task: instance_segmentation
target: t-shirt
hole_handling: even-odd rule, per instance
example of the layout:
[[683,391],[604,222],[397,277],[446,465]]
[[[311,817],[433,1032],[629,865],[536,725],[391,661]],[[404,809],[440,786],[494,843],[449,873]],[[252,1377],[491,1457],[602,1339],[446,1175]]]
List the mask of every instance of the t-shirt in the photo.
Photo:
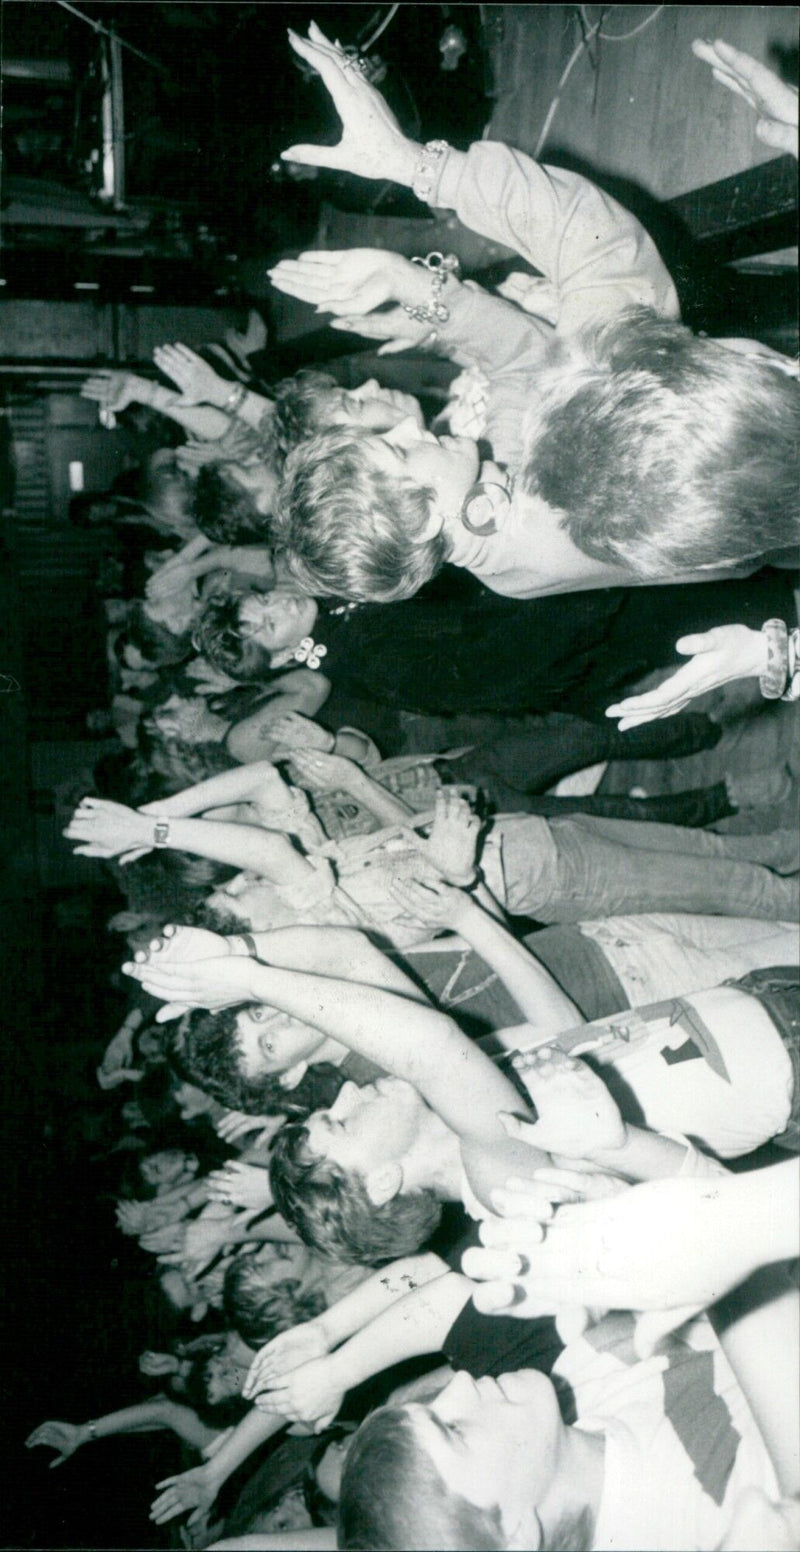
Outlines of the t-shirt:
[[767,1450],[741,1390],[705,1316],[666,1339],[651,1359],[639,1360],[633,1347],[634,1316],[612,1313],[567,1346],[555,1363],[555,1373],[572,1387],[579,1426],[606,1436],[604,1485],[593,1540],[594,1552],[711,1552],[722,1540],[740,1492],[751,1486],[762,1488],[770,1497],[777,1495],[777,1484]]

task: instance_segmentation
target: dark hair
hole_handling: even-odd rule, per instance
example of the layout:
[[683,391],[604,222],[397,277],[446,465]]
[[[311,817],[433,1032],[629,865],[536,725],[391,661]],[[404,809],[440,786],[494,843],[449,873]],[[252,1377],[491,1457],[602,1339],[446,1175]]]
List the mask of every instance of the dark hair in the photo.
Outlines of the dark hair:
[[195,628],[193,640],[197,651],[219,670],[242,682],[265,681],[272,677],[269,653],[265,647],[242,634],[240,622],[240,608],[243,595],[217,594],[210,597]]
[[298,446],[287,460],[275,518],[277,547],[284,551],[289,571],[311,596],[335,596],[345,600],[389,602],[410,597],[437,572],[446,558],[447,544],[442,531],[427,539],[419,537],[429,521],[434,491],[399,476],[392,477],[377,468],[368,453],[374,432],[348,427],[325,431]]
[[368,1549],[372,1552],[414,1552],[418,1549],[440,1549],[444,1552],[494,1552],[507,1546],[499,1508],[481,1509],[449,1489],[420,1443],[405,1407],[382,1407],[370,1415],[355,1436],[345,1461],[340,1498],[337,1545],[341,1548]]
[[797,383],[763,360],[728,349],[722,342],[695,337],[687,327],[635,307],[601,327],[560,348],[530,387],[534,404],[527,422],[521,492],[542,499],[557,512],[573,543],[585,554],[646,576],[663,576],[700,567],[733,563],[792,546],[797,543],[800,429],[800,394]]
[[223,1290],[223,1311],[227,1320],[244,1343],[251,1347],[258,1348],[282,1332],[315,1318],[325,1307],[325,1298],[320,1288],[304,1288],[300,1278],[290,1277],[266,1284],[255,1256],[251,1251],[236,1256],[226,1269]]
[[441,1206],[431,1190],[399,1194],[379,1207],[371,1201],[362,1177],[310,1152],[308,1145],[308,1128],[300,1122],[285,1125],[274,1140],[269,1170],[275,1205],[304,1243],[327,1255],[346,1262],[372,1266],[417,1252],[435,1231],[441,1218]]
[[156,620],[148,613],[145,600],[133,600],[130,606],[127,623],[127,636],[130,642],[142,655],[148,663],[159,666],[173,666],[181,663],[193,654],[191,634],[188,630],[177,634]]
[[242,1003],[213,1014],[201,1009],[192,1010],[183,1023],[179,1044],[176,1036],[171,1059],[184,1077],[231,1109],[255,1115],[293,1114],[307,1115],[312,1109],[333,1101],[344,1081],[330,1064],[312,1065],[296,1087],[289,1091],[281,1085],[279,1073],[249,1079],[241,1072],[239,1064],[240,1043],[237,1026],[238,1014],[250,1004]]
[[201,467],[194,483],[193,514],[197,526],[204,535],[220,544],[244,544],[259,542],[268,545],[271,541],[270,519],[258,511],[251,494],[238,484],[224,465],[211,464]]

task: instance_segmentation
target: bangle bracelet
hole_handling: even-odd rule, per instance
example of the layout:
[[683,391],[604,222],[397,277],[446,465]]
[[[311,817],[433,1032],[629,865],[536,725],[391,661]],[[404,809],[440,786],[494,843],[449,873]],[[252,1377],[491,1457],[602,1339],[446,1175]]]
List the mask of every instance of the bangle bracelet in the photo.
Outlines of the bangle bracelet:
[[249,956],[253,959],[258,959],[258,953],[256,944],[254,938],[250,932],[243,932],[238,935],[245,944]]
[[90,1439],[96,1440],[97,1436],[96,1431],[96,1421],[89,1421],[86,1425],[88,1429]]
[[248,392],[247,386],[240,382],[235,384],[224,403],[222,407],[224,412],[234,416],[238,415],[246,397]]
[[789,673],[789,658],[788,631],[785,622],[779,619],[771,619],[764,623],[761,629],[767,640],[767,666],[765,672],[758,678],[762,695],[768,699],[780,699],[786,689]]
[[433,251],[425,257],[414,257],[411,262],[427,268],[431,276],[431,299],[428,303],[415,306],[403,304],[403,310],[412,318],[418,321],[433,324],[446,323],[450,316],[449,310],[441,300],[441,294],[451,274],[458,276],[459,263],[455,254],[445,255],[438,251]]
[[170,832],[170,822],[168,818],[160,817],[154,820],[153,841],[154,847],[164,847],[168,844]]
[[431,140],[423,146],[412,174],[411,186],[414,193],[421,202],[427,202],[437,179],[441,161],[450,148],[445,140]]

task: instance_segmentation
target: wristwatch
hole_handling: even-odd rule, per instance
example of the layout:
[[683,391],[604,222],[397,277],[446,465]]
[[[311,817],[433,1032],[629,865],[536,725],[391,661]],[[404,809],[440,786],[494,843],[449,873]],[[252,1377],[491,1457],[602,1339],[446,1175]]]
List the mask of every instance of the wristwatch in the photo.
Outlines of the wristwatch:
[[161,817],[154,820],[153,843],[154,847],[163,847],[168,844],[170,832],[170,824],[169,819]]

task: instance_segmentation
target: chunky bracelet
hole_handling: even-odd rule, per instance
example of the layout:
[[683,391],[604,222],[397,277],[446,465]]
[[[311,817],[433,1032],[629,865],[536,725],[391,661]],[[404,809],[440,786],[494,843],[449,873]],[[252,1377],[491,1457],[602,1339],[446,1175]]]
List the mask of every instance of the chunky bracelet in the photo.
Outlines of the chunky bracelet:
[[784,621],[776,618],[766,621],[762,627],[762,633],[767,637],[767,667],[759,682],[762,695],[768,699],[780,699],[786,689],[789,672],[788,630]]
[[168,818],[160,817],[154,820],[153,841],[154,847],[164,847],[168,844],[170,832],[170,822]]
[[448,322],[450,315],[449,310],[441,300],[441,294],[451,275],[458,276],[459,262],[455,254],[444,255],[437,250],[424,257],[414,257],[411,262],[427,268],[431,276],[431,299],[429,303],[413,306],[403,303],[403,309],[409,316],[417,321],[434,324]]
[[788,663],[786,687],[781,697],[783,701],[793,701],[800,700],[800,627],[795,627],[788,635],[787,645],[788,649]]
[[427,202],[437,178],[441,161],[450,148],[445,140],[431,140],[424,145],[414,168],[411,183],[412,191],[421,202]]
[[233,416],[237,416],[241,408],[248,393],[248,389],[245,383],[238,382],[234,386],[222,406],[224,412]]

